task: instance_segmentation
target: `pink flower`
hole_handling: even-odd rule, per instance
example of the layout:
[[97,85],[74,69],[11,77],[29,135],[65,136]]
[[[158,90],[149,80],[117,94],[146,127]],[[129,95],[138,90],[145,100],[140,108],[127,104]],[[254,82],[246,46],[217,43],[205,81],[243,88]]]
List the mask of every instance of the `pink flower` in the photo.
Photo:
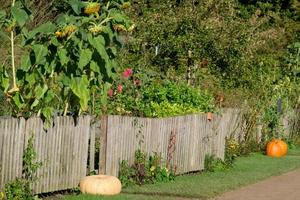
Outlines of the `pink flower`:
[[139,86],[141,83],[142,82],[138,79],[134,79],[133,81],[134,85]]
[[117,90],[119,93],[122,93],[123,89],[123,86],[122,85],[118,85]]
[[109,97],[112,97],[113,95],[113,90],[111,89],[109,89],[107,93]]
[[133,70],[130,68],[128,68],[124,70],[123,75],[124,78],[127,78],[133,74]]

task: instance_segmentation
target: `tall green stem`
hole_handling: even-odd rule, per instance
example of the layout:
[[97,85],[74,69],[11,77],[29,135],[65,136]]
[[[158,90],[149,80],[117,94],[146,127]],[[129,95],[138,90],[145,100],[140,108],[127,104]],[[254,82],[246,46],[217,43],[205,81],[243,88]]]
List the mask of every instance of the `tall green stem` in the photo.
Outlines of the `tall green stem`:
[[69,105],[68,102],[66,102],[64,111],[63,116],[67,116],[67,113]]
[[13,76],[13,87],[16,87],[16,83],[15,72],[15,63],[14,48],[14,33],[12,29],[11,34],[11,60],[12,64]]
[[[12,28],[10,37],[11,45],[11,60],[12,64],[13,78],[13,88],[8,92],[11,93],[18,91],[18,88],[16,82],[15,62],[15,58],[14,41],[14,28]],[[15,5],[15,0],[13,0],[12,3],[12,7],[16,6]]]

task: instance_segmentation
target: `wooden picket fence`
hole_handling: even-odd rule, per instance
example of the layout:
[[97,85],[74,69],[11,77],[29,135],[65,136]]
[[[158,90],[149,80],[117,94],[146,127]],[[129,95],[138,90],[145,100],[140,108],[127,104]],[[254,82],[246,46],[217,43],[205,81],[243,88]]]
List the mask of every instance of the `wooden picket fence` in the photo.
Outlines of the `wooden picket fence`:
[[180,174],[204,169],[204,160],[206,154],[213,155],[220,158],[224,158],[225,138],[230,135],[236,136],[240,133],[241,123],[241,114],[239,110],[231,109],[220,115],[216,115],[212,121],[207,120],[206,115],[191,115],[168,118],[161,119],[139,118],[119,116],[108,116],[102,119],[103,124],[100,139],[101,139],[100,164],[100,173],[112,175],[118,175],[119,167],[119,163],[123,160],[127,160],[131,165],[134,161],[134,154],[137,149],[141,149],[149,155],[155,152],[159,153],[165,161],[170,161],[170,165],[176,168],[176,172]]
[[[22,118],[0,118],[0,191],[4,189],[4,185],[9,182],[21,177],[23,165],[22,160],[23,154],[30,136],[34,136],[34,147],[38,156],[38,161],[43,162],[37,173],[39,178],[33,187],[35,193],[43,193],[69,189],[78,186],[80,179],[94,170],[95,162],[99,159],[99,167],[96,171],[102,174],[117,175],[119,170],[119,164],[122,160],[126,160],[131,164],[134,160],[134,153],[138,148],[149,154],[155,152],[159,153],[165,161],[169,161],[170,165],[176,168],[178,174],[201,170],[204,168],[205,154],[214,155],[220,158],[224,158],[225,138],[230,136],[239,139],[243,138],[242,132],[243,124],[241,111],[237,109],[226,109],[219,114],[215,114],[212,121],[208,121],[205,114],[181,116],[177,117],[158,119],[141,118],[121,116],[105,116],[98,120],[89,116],[79,117],[76,123],[72,117],[56,117],[53,122],[53,126],[46,130],[41,119],[33,118],[26,120]],[[100,140],[100,154],[95,156],[95,151],[98,139]],[[285,123],[286,129],[290,128],[291,121],[286,118]]]
[[45,132],[43,122],[40,118],[31,118],[26,121],[22,118],[18,119],[12,118],[0,119],[0,191],[3,189],[5,184],[22,176],[22,162],[23,152],[26,146],[28,140],[33,134],[35,143],[34,146],[38,156],[38,161],[43,163],[37,172],[39,178],[33,187],[35,193],[41,193],[62,190],[76,187],[82,177],[86,175],[86,169],[88,153],[88,149],[90,122],[90,117],[88,116],[78,118],[78,123],[76,126],[74,119],[70,117],[58,117],[53,120],[54,126],[46,130]]

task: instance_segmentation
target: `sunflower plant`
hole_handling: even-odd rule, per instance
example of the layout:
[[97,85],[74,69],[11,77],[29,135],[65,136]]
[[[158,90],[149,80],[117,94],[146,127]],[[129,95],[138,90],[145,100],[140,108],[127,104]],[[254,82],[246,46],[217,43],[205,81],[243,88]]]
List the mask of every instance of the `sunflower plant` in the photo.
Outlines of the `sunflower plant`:
[[124,5],[128,6],[131,3],[120,0],[98,1],[64,0],[59,8],[64,8],[60,12],[55,21],[49,21],[31,30],[26,29],[26,23],[31,20],[31,14],[23,0],[13,0],[10,11],[0,11],[0,29],[11,33],[10,37],[12,50],[12,63],[14,63],[14,49],[13,51],[15,37],[20,37],[23,53],[20,64],[16,67],[2,66],[0,70],[0,86],[17,114],[30,116],[33,114],[41,115],[49,120],[55,111],[65,116],[69,111],[79,114],[83,112],[92,112],[93,97],[96,92],[102,94],[102,100],[105,104],[107,91],[109,87],[109,83],[114,79],[118,64],[115,59],[119,47],[122,43],[118,37],[124,32],[132,31],[134,26],[130,19],[123,13]]

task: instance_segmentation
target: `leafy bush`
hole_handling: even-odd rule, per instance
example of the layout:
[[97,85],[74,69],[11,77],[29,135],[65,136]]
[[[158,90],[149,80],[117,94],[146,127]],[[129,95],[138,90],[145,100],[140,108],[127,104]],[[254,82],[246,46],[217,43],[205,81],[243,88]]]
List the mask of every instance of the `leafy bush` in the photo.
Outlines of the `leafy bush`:
[[275,106],[271,106],[267,108],[266,108],[263,116],[263,120],[265,125],[266,126],[264,131],[265,131],[269,138],[276,137],[278,137],[280,125],[280,120],[281,114],[280,114]]
[[[283,14],[285,14],[291,17],[300,17],[296,15],[299,13],[299,2],[292,0],[239,0],[244,7],[243,8],[247,10],[249,13],[257,8],[261,9],[263,12],[265,14],[270,11],[276,12],[280,12]],[[238,8],[241,9],[243,9],[242,8]]]
[[228,168],[228,166],[223,160],[212,155],[205,155],[204,170],[209,172],[222,171]]
[[227,138],[225,144],[225,156],[224,160],[217,158],[213,155],[205,155],[205,157],[204,170],[207,171],[211,172],[223,170],[227,169],[230,167],[232,167],[235,161],[238,156],[246,156],[253,152],[255,152],[264,151],[265,149],[264,143],[260,143],[254,140],[245,141],[239,142],[236,140],[231,138]]
[[238,156],[248,156],[250,153],[264,151],[265,149],[265,144],[260,142],[258,142],[254,139],[246,140],[239,142],[237,140],[230,138],[226,138],[225,149],[225,156],[224,163],[228,166],[232,166],[234,162]]
[[166,182],[174,180],[175,176],[173,171],[164,166],[163,166],[161,157],[159,154],[155,153],[147,158],[146,154],[140,150],[135,151],[135,160],[133,165],[129,166],[127,161],[123,160],[120,164],[119,178],[122,183],[123,187],[125,187],[131,184],[136,184],[140,185],[159,182]]
[[110,87],[108,93],[109,98],[107,104],[107,111],[103,111],[111,114],[128,115],[137,116],[141,116],[143,115],[139,105],[143,103],[141,99],[143,89],[148,86],[146,80],[141,77],[143,74],[135,72],[132,68],[128,68],[121,72],[120,72],[116,79]]
[[134,178],[135,174],[135,170],[129,166],[128,162],[124,160],[122,160],[120,164],[119,178],[121,182],[123,187],[128,187],[126,186],[131,185],[135,183]]
[[6,198],[8,200],[33,200],[35,199],[33,195],[30,187],[28,181],[27,181],[23,179],[18,179],[16,180],[6,184],[5,186],[5,190]]
[[255,152],[259,152],[264,151],[264,144],[257,141],[253,139],[251,140],[242,142],[240,145],[240,155],[249,155],[251,153]]
[[185,84],[179,83],[166,82],[162,84],[154,84],[144,90],[142,100],[144,102],[144,106],[143,110],[146,116],[153,117],[163,117],[195,113],[207,112],[211,112],[215,109],[212,95],[206,91],[202,91]]
[[233,165],[233,164],[235,160],[240,154],[240,145],[236,140],[232,139],[226,139],[225,148],[225,159],[224,159],[226,164],[230,166]]
[[[131,72],[128,77],[120,76],[119,80],[114,83],[109,91],[111,92],[108,104],[108,113],[113,114],[129,115],[149,117],[165,117],[188,114],[192,113],[211,112],[215,110],[214,101],[213,97],[209,92],[198,89],[183,83],[178,83],[167,81],[157,82],[150,80],[141,79],[138,73]],[[133,69],[126,69],[129,70]]]

